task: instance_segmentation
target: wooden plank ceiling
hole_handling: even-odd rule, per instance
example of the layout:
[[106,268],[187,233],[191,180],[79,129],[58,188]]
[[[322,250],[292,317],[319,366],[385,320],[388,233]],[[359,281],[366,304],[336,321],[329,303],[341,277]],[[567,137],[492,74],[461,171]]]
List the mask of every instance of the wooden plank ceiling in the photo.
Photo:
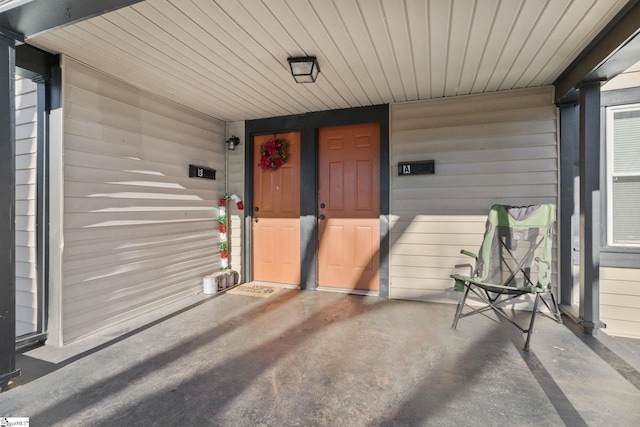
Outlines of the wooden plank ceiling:
[[[51,52],[65,54],[133,85],[224,121],[246,120],[324,110],[445,97],[551,84],[628,1],[623,0],[156,0],[147,0],[107,14],[31,37],[27,42]],[[313,55],[318,56],[321,72],[316,84],[296,84],[289,73],[287,56]]]

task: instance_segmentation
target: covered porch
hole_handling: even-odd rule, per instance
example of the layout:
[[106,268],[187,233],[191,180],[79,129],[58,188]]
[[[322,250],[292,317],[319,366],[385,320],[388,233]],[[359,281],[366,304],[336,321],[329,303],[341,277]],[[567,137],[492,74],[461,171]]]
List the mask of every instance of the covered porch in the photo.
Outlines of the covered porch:
[[[335,424],[353,417],[352,424],[476,423],[483,415],[504,424],[545,416],[541,423],[604,423],[608,407],[637,418],[637,364],[616,365],[636,379],[623,380],[595,349],[627,341],[593,335],[605,324],[612,335],[639,336],[638,246],[613,250],[602,243],[600,182],[605,170],[601,158],[600,86],[638,61],[640,1],[488,2],[468,8],[461,2],[394,1],[278,1],[272,2],[129,0],[69,2],[65,0],[0,0],[0,66],[9,72],[0,75],[0,198],[6,203],[0,233],[0,307],[1,383],[23,371],[0,407],[46,424],[112,423],[114,417],[176,421],[167,409],[197,424],[209,416],[227,424],[274,424],[280,416],[287,423]],[[250,169],[255,135],[300,131],[303,147],[301,188],[300,289],[315,289],[319,226],[317,130],[347,121],[370,122],[372,108],[381,114],[380,199],[380,299],[286,291],[272,300],[247,302],[226,294],[185,311],[190,302],[201,301],[202,277],[222,268],[218,201],[227,193],[241,194],[249,206],[233,220],[231,267],[253,280],[252,225],[256,220]],[[576,336],[571,329],[541,321],[531,355],[521,355],[519,337],[492,333],[496,321],[463,324],[455,334],[448,329],[455,306],[432,303],[457,301],[449,276],[459,259],[459,249],[479,244],[487,208],[494,203],[517,205],[552,203],[559,205],[553,281],[564,308],[590,337]],[[28,110],[38,117],[27,138],[38,154],[16,152],[18,112],[27,108],[14,99],[15,76],[34,81],[38,100]],[[288,56],[317,55],[322,72],[316,84],[298,86],[288,73]],[[53,345],[17,356],[13,345],[19,312],[28,313],[34,326],[27,340]],[[396,170],[401,161],[435,160],[436,176],[400,177]],[[206,183],[187,176],[191,164],[218,170],[218,180]],[[504,394],[527,390],[535,394],[509,410],[501,410]],[[625,103],[637,103],[640,93],[634,85],[624,88]],[[49,373],[29,383],[31,362]],[[16,170],[34,188],[17,192]],[[149,318],[152,309],[175,314],[161,322]],[[17,221],[16,206],[34,218],[34,224]],[[240,136],[238,150],[227,151],[228,139]],[[591,397],[612,399],[601,407]],[[601,378],[599,366],[617,380]],[[505,360],[504,368],[492,364],[495,358]]]
[[355,425],[602,425],[633,426],[640,417],[640,347],[636,340],[586,335],[570,320],[563,325],[540,316],[529,354],[521,351],[523,338],[512,326],[502,324],[492,315],[462,320],[455,332],[450,329],[455,307],[450,305],[285,289],[267,299],[227,294],[194,298],[192,307],[137,329],[104,331],[94,349],[83,348],[81,342],[59,349],[44,347],[19,355],[23,383],[1,395],[0,414],[29,417],[32,425]]

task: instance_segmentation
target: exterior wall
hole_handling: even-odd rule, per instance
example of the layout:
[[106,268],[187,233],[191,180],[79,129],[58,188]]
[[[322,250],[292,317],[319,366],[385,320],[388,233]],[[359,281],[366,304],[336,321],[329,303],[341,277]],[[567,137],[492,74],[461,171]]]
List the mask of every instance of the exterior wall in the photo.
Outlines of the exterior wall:
[[[51,294],[59,300],[51,302],[54,312],[59,312],[58,327],[62,334],[57,338],[58,344],[65,344],[105,328],[202,291],[202,277],[220,269],[217,224],[217,202],[224,192],[225,160],[225,124],[130,86],[68,58],[63,59],[63,112],[61,153],[52,153],[52,187],[58,179],[63,181],[63,190],[52,203],[53,239],[52,245],[57,245],[62,267],[60,273],[53,268],[51,285],[60,287]],[[217,181],[188,178],[188,164],[212,167],[218,171]],[[51,197],[55,197],[58,190],[52,190]]]
[[37,85],[29,79],[16,77],[16,224],[16,337],[37,331],[37,311],[38,305],[36,259],[36,193],[37,139]]
[[[553,102],[553,89],[549,87],[509,91],[391,105],[391,238],[390,261],[390,296],[394,298],[449,302],[458,302],[460,295],[452,290],[454,284],[449,274],[466,271],[453,266],[474,261],[459,254],[461,248],[476,251],[481,243],[488,209],[492,204],[527,205],[542,203],[557,203],[558,186],[557,112]],[[397,176],[397,162],[435,159],[435,175]],[[557,283],[557,267],[554,263],[554,283]]]
[[[245,134],[245,124],[243,120],[239,122],[232,122],[227,124],[227,139],[233,135],[240,137],[240,143],[234,151],[227,151],[228,160],[227,191],[238,195],[245,201],[244,188],[244,179],[245,175],[244,164],[244,160],[246,147]],[[230,268],[240,273],[240,282],[244,282],[243,260],[244,258],[244,247],[242,243],[244,234],[244,212],[240,211],[232,204],[229,211],[231,229],[229,237],[230,251]]]
[[[640,339],[640,269],[628,268],[600,267],[600,310],[601,320],[608,326],[602,331],[611,335],[628,337]],[[612,79],[603,86],[602,90],[616,90],[640,87],[640,61],[624,73]]]
[[640,339],[640,290],[639,269],[604,267],[600,267],[600,319],[608,326],[602,331],[611,335],[635,338]]
[[602,87],[602,91],[617,90],[630,88],[635,87],[640,87],[640,61],[631,67],[624,72],[620,74],[612,79],[606,82]]

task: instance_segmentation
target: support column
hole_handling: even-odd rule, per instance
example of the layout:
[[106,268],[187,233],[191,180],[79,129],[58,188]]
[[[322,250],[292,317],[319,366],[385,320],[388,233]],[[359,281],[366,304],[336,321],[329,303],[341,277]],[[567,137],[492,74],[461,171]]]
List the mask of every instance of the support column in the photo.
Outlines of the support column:
[[5,387],[9,379],[19,374],[15,367],[16,356],[15,347],[15,273],[15,42],[0,35],[0,207],[0,263],[0,390]]
[[561,305],[572,306],[574,302],[574,275],[573,271],[574,261],[574,249],[577,245],[579,239],[576,235],[580,226],[573,220],[578,218],[576,195],[579,173],[579,135],[580,131],[579,106],[572,104],[560,106],[560,210],[560,216],[559,220],[560,226],[560,269],[559,274],[560,278],[559,297]]
[[599,186],[600,180],[600,85],[600,80],[584,83],[580,88],[580,311],[581,325],[586,333],[593,336],[597,335],[597,331],[601,326],[599,315],[599,286],[600,242],[600,211],[601,207]]

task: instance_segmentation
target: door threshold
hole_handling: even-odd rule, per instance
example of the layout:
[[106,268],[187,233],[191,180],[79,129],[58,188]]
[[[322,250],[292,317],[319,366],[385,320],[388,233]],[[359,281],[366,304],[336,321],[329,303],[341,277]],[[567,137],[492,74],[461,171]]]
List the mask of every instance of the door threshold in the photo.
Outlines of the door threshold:
[[317,291],[330,292],[348,294],[364,296],[379,296],[379,291],[372,291],[355,289],[343,288],[338,288],[322,286],[318,286],[316,289]]

